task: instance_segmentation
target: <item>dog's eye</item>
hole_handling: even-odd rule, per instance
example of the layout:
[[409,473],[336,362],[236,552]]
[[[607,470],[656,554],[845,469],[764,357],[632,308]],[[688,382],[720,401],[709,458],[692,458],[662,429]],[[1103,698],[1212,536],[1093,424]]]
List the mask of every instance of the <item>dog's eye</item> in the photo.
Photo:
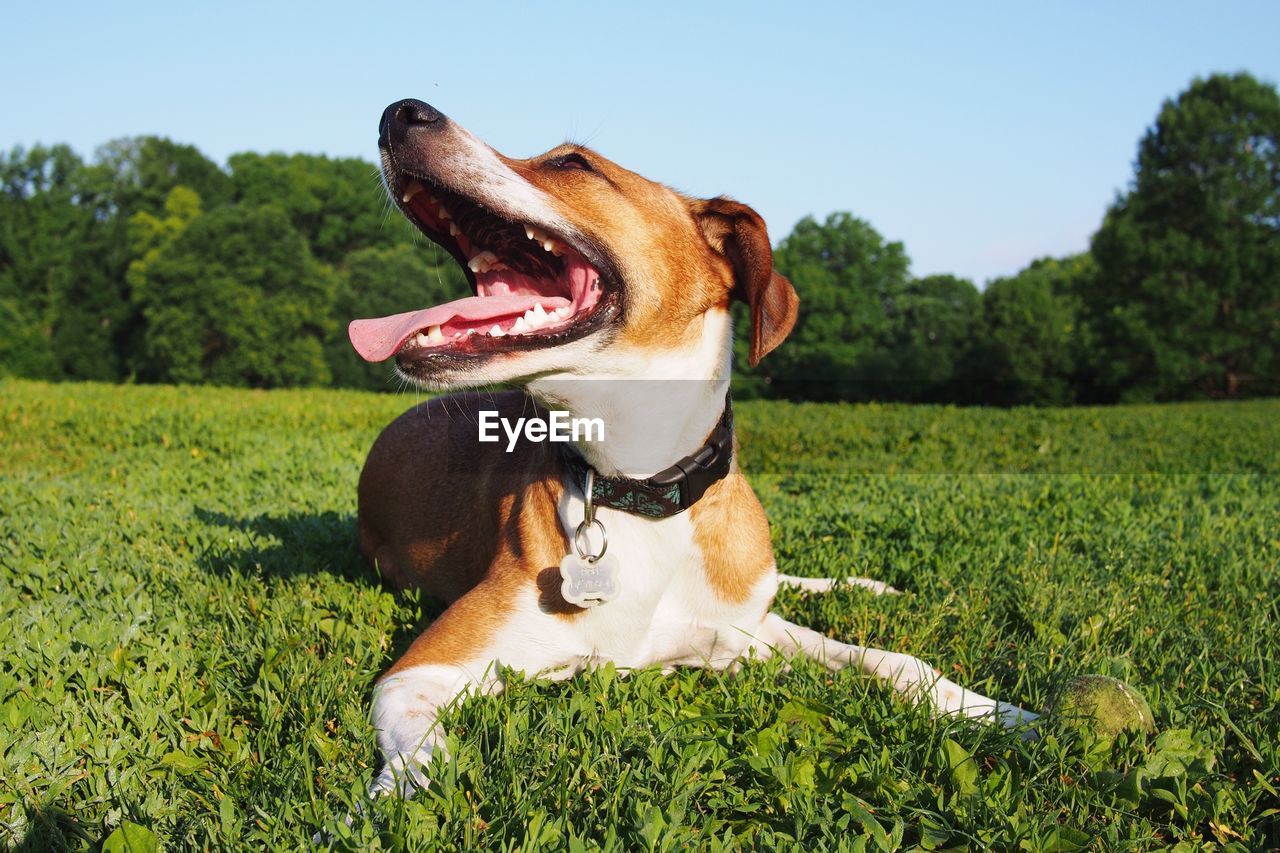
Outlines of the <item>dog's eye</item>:
[[589,172],[593,172],[594,170],[588,161],[580,154],[573,152],[557,158],[553,161],[553,165],[557,168],[567,170],[579,170]]

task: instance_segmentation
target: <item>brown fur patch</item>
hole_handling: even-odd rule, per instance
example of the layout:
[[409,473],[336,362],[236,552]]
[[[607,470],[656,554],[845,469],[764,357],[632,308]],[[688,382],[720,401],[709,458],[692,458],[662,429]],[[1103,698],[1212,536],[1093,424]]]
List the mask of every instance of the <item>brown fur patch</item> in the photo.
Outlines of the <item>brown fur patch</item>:
[[707,491],[701,500],[690,509],[696,542],[703,554],[708,583],[724,601],[734,604],[744,603],[773,562],[768,522],[763,509],[747,481],[736,468],[725,478]]

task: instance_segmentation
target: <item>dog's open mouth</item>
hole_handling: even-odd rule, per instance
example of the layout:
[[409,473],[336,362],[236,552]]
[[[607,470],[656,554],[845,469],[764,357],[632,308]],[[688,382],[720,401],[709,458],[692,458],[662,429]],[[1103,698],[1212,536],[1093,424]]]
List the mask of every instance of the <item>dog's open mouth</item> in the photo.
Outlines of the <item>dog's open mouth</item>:
[[534,226],[501,217],[467,198],[432,183],[409,176],[396,191],[400,207],[425,235],[450,252],[464,267],[476,295],[428,308],[376,319],[354,320],[349,327],[349,339],[362,358],[373,363],[395,356],[402,363],[439,355],[480,354],[557,344],[582,335],[597,326],[607,302],[599,270],[570,242]]

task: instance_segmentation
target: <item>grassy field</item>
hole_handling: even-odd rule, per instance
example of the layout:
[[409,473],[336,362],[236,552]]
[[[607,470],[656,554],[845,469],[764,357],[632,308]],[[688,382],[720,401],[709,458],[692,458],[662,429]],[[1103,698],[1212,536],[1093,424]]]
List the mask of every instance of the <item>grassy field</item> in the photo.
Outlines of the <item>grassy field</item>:
[[[981,724],[936,720],[853,673],[757,662],[738,675],[599,672],[556,686],[516,679],[503,699],[468,701],[451,715],[452,760],[435,768],[436,784],[410,802],[379,802],[338,835],[341,846],[543,849],[803,848],[1146,849],[1167,845],[1253,849],[1280,846],[1280,505],[1279,402],[1051,411],[744,403],[738,408],[744,467],[770,514],[780,568],[801,575],[869,574],[906,592],[876,599],[850,590],[812,599],[785,592],[776,605],[788,618],[863,644],[915,653],[974,689],[1039,709],[1070,675],[1095,671],[1128,679],[1150,698],[1159,731],[1104,744],[1051,721],[1036,742]],[[164,848],[305,848],[312,834],[351,811],[378,765],[367,712],[372,682],[437,610],[382,588],[357,556],[353,541],[356,476],[371,440],[413,397],[334,392],[274,392],[0,382],[0,844],[29,849],[122,849],[158,839]]]

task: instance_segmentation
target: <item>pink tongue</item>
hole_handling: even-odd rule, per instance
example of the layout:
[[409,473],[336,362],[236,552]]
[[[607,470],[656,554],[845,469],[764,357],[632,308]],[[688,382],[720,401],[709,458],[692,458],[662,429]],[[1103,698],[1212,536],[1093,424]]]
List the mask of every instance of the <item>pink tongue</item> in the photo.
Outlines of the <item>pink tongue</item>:
[[570,303],[566,298],[523,294],[504,294],[489,296],[471,296],[430,308],[374,319],[360,319],[350,322],[348,332],[350,341],[361,357],[370,362],[382,361],[394,355],[411,336],[434,325],[443,326],[452,321],[471,326],[481,321],[493,321],[519,315],[539,304],[549,311]]

